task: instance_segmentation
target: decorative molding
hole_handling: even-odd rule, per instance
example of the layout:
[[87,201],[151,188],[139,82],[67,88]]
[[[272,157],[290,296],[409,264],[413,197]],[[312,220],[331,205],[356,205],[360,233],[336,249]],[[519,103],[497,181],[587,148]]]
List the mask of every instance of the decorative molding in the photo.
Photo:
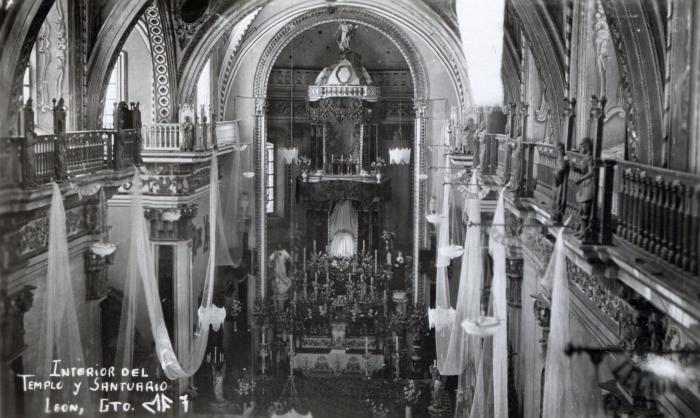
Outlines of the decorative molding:
[[167,50],[165,42],[165,36],[161,20],[159,9],[154,2],[146,8],[144,15],[148,31],[148,35],[151,46],[153,73],[154,92],[155,120],[159,123],[166,123],[171,121],[171,109],[172,105],[171,94],[171,82],[169,74],[168,65]]
[[37,107],[41,112],[46,112],[52,109],[50,102],[50,96],[47,76],[48,68],[52,60],[50,34],[51,36],[51,24],[47,21],[45,21],[41,27],[37,40],[37,52],[42,59],[40,71],[38,72],[37,85],[37,92],[38,100]]
[[55,21],[56,27],[56,63],[55,65],[57,73],[56,78],[56,90],[55,97],[63,97],[63,81],[65,70],[66,53],[67,49],[66,28],[62,3],[62,0],[54,2],[57,16]]
[[[30,221],[19,229],[19,240],[15,244],[18,248],[18,255],[21,257],[29,257],[45,251],[48,245],[49,225],[48,212],[48,208],[37,211],[35,214],[36,218]],[[80,206],[66,210],[66,232],[69,240],[85,234],[93,234],[97,233],[97,208],[93,203],[88,205]]]
[[[183,205],[171,208],[144,208],[144,216],[150,223],[150,240],[157,241],[186,240],[192,238],[197,229],[194,227],[193,220],[197,215],[198,207],[197,203],[188,205]],[[168,215],[175,215],[172,218]]]
[[601,0],[596,0],[594,16],[593,31],[593,45],[595,48],[597,74],[598,80],[598,97],[607,97],[607,62],[609,55],[611,36],[608,26],[605,12],[602,5]]
[[521,293],[524,268],[524,260],[521,258],[506,258],[506,273],[508,280],[508,305],[514,308],[521,308]]

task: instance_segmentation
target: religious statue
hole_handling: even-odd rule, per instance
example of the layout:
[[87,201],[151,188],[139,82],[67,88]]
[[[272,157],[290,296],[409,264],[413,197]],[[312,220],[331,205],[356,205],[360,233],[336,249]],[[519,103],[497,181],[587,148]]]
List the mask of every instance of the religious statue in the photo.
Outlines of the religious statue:
[[340,34],[338,41],[339,49],[342,51],[340,52],[348,50],[351,38],[357,26],[349,22],[341,22],[339,26],[339,30]]
[[555,177],[555,195],[553,211],[554,209],[554,222],[560,222],[566,210],[567,180],[570,168],[569,161],[566,155],[565,147],[563,143],[559,143],[556,145],[557,155],[557,159]]
[[114,166],[114,170],[119,170],[123,167],[124,155],[124,135],[123,130],[126,129],[126,120],[128,109],[126,102],[122,101],[117,104],[114,120],[115,120],[115,128],[117,131],[114,140],[113,150]]
[[[205,138],[204,133],[205,135],[205,131],[203,130],[201,135],[195,135],[195,141],[194,150],[196,151],[200,151],[205,150],[206,146],[204,142]],[[204,112],[204,106],[202,106],[201,109],[201,122],[203,126],[205,126],[207,121],[206,116]],[[197,120],[195,116],[195,121]]]
[[278,249],[272,253],[270,257],[271,267],[273,270],[274,280],[275,306],[279,311],[283,310],[286,303],[289,297],[289,292],[291,285],[291,279],[287,274],[287,262],[291,260],[289,253],[278,245]]
[[194,148],[194,129],[195,127],[190,116],[186,116],[184,121],[181,126],[181,131],[183,136],[183,140],[181,145],[181,149],[189,151]]
[[576,181],[578,188],[576,195],[576,199],[579,204],[579,221],[580,219],[579,229],[576,235],[579,238],[584,238],[586,234],[592,227],[592,203],[594,196],[594,186],[593,182],[594,176],[594,165],[592,153],[593,149],[593,144],[591,138],[583,138],[580,148],[580,152],[584,155],[582,162],[582,177]]
[[223,384],[224,376],[225,372],[224,367],[220,367],[212,366],[212,373],[214,392],[215,398],[217,403],[225,403],[224,394]]
[[393,275],[391,285],[391,289],[395,291],[405,291],[405,260],[403,256],[402,251],[399,250],[395,259],[393,263]]
[[133,151],[133,160],[135,164],[142,164],[142,160],[141,156],[143,145],[143,139],[141,130],[142,126],[141,115],[139,107],[140,107],[140,103],[136,101],[135,108],[132,102],[132,128],[136,129],[135,141]]
[[54,167],[55,171],[55,178],[58,180],[63,180],[67,178],[66,151],[66,142],[65,133],[57,134],[55,145],[55,163]]
[[462,147],[462,151],[467,154],[473,154],[475,150],[475,140],[476,126],[473,118],[468,118],[464,131]]
[[482,167],[485,165],[486,161],[485,161],[488,156],[488,152],[486,144],[486,124],[483,120],[480,125],[478,130],[477,135],[479,150],[479,155],[478,164]]
[[24,108],[25,118],[25,140],[22,145],[22,178],[24,187],[32,187],[36,186],[35,174],[36,166],[36,162],[34,150],[34,145],[36,141],[36,134],[34,131],[34,114],[32,108],[32,98],[28,99]]

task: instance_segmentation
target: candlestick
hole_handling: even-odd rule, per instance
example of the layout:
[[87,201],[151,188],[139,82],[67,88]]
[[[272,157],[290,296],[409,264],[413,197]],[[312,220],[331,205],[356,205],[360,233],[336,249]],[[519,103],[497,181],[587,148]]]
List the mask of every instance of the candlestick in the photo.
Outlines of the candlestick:
[[369,337],[365,336],[365,356],[369,355],[368,354],[368,338]]
[[378,259],[377,249],[375,249],[374,252],[374,270],[375,276],[377,273],[377,257]]
[[293,335],[291,334],[290,333],[289,338],[290,352],[293,352]]
[[395,341],[396,351],[398,354],[399,350],[399,340],[398,335],[395,335]]
[[306,247],[304,247],[303,250],[303,271],[306,271]]
[[316,240],[313,240],[313,252],[315,255],[316,251]]
[[362,254],[366,253],[365,252],[365,240],[363,240],[362,243]]

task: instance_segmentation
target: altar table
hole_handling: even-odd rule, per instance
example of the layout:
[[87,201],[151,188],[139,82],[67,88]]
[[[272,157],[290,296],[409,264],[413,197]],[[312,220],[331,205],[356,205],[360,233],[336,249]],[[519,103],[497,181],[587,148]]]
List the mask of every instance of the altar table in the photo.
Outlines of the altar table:
[[331,373],[335,374],[352,373],[364,373],[367,368],[371,372],[384,368],[384,357],[380,354],[369,354],[365,360],[364,354],[351,354],[341,349],[334,349],[326,353],[295,353],[292,359],[292,365],[293,369],[316,373]]

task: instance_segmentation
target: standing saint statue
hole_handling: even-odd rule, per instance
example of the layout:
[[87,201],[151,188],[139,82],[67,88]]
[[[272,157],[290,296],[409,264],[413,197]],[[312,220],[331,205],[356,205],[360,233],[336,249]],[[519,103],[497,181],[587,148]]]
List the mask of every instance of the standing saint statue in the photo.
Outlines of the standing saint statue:
[[287,251],[279,247],[278,249],[272,253],[269,259],[271,263],[271,267],[273,271],[274,288],[273,286],[276,309],[281,311],[289,298],[289,292],[291,285],[291,279],[287,274],[287,262],[291,260],[291,257]]
[[338,31],[340,34],[338,41],[339,48],[341,52],[349,49],[349,44],[352,36],[357,26],[357,25],[347,22],[341,22],[339,26],[339,30]]
[[182,136],[183,134],[183,140],[180,147],[184,150],[189,151],[193,150],[194,146],[194,129],[195,127],[190,116],[186,116],[184,121],[181,126]]

